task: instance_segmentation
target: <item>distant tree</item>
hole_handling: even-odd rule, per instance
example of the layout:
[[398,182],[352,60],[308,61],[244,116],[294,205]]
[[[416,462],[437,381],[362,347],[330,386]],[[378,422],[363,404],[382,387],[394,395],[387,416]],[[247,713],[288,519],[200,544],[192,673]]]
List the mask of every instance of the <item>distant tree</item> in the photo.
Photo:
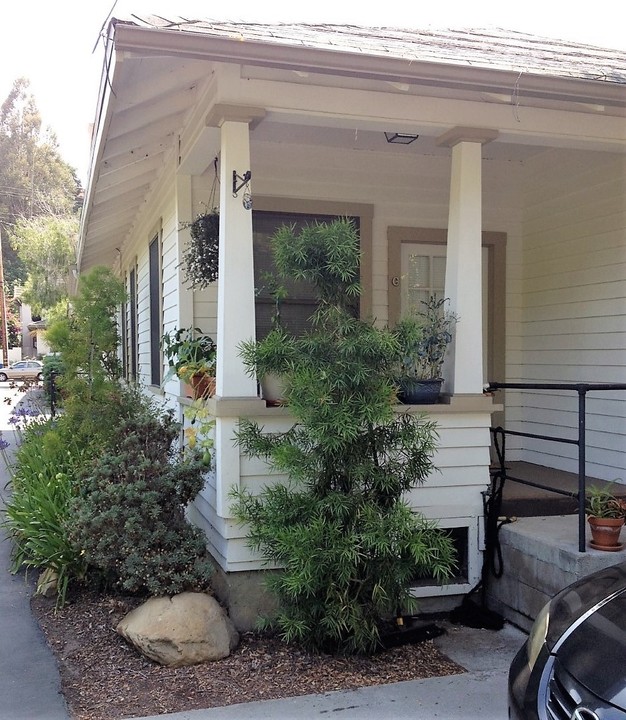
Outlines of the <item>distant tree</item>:
[[39,216],[28,220],[18,219],[11,233],[11,241],[28,274],[22,296],[25,302],[31,305],[35,313],[42,314],[66,298],[68,294],[68,281],[72,265],[75,261],[76,241],[78,230],[78,221],[76,217]]
[[[17,306],[17,302],[15,299],[7,300],[7,309],[6,307],[7,322],[8,348],[20,347],[22,338],[21,335],[21,326]],[[1,330],[0,332],[0,341],[1,339]]]
[[74,214],[80,205],[81,189],[74,169],[61,159],[55,135],[48,129],[42,128],[41,118],[33,95],[29,92],[29,81],[24,78],[18,78],[0,108],[0,229],[3,241],[2,246],[4,262],[5,287],[10,288],[18,282],[22,283],[26,278],[26,271],[6,239],[19,219],[29,219],[46,215],[66,216]]

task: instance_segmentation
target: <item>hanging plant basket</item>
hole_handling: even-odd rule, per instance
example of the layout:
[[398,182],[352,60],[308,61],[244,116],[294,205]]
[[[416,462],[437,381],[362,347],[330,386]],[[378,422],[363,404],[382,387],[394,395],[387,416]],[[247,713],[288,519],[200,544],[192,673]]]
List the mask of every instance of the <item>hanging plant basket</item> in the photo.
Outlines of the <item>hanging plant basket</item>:
[[186,249],[183,253],[182,260],[187,282],[191,285],[192,289],[203,289],[218,279],[219,248],[219,212],[214,208],[208,212],[200,214],[192,222],[182,225],[190,230],[190,240]]

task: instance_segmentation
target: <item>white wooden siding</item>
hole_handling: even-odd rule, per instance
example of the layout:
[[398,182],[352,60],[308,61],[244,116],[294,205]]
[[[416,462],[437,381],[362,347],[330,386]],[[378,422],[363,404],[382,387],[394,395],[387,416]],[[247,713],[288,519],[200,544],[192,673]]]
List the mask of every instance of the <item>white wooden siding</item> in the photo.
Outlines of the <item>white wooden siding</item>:
[[[623,159],[599,153],[553,151],[529,160],[524,197],[522,307],[519,379],[528,382],[626,382],[626,205],[625,201],[626,167]],[[605,479],[626,481],[626,391],[590,394],[587,405],[587,473]],[[540,434],[577,437],[577,393],[526,392],[517,394],[519,404],[515,419],[517,428]],[[519,442],[519,459],[575,472],[577,468],[577,447],[527,439]],[[507,408],[511,419],[511,405],[507,399]]]

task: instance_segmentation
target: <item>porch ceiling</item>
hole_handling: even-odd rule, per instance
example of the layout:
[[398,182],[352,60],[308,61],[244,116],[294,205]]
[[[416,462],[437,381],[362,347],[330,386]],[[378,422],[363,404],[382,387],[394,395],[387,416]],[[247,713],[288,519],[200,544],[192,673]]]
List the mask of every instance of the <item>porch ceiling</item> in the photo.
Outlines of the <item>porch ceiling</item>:
[[94,138],[90,179],[83,217],[80,263],[82,268],[100,264],[112,265],[116,250],[130,233],[140,210],[152,191],[169,156],[177,150],[179,136],[189,112],[194,105],[199,87],[207,77],[207,62],[181,59],[128,56],[118,58],[105,78],[107,102],[102,106],[105,114],[96,120],[101,129],[99,137]]

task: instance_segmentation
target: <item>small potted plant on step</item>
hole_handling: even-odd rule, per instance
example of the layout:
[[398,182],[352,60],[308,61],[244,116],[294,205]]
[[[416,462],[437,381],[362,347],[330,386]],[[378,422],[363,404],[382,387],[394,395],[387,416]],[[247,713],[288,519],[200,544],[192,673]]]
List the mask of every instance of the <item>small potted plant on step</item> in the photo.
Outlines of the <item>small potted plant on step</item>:
[[399,400],[407,404],[422,404],[437,403],[443,381],[441,373],[446,351],[452,339],[454,327],[458,319],[457,315],[446,308],[447,299],[431,296],[428,300],[422,302],[423,308],[420,312],[415,312],[399,321],[395,329],[402,351],[402,358],[398,374]]
[[623,544],[619,543],[620,533],[625,521],[626,513],[626,500],[615,496],[609,486],[595,486],[588,488],[586,499],[586,509],[588,522],[592,533],[591,548],[608,551],[617,551],[623,548]]
[[216,346],[212,338],[205,334],[198,328],[181,328],[164,334],[161,345],[169,366],[164,382],[176,376],[192,387],[194,398],[207,398],[213,395],[215,391],[215,378]]

